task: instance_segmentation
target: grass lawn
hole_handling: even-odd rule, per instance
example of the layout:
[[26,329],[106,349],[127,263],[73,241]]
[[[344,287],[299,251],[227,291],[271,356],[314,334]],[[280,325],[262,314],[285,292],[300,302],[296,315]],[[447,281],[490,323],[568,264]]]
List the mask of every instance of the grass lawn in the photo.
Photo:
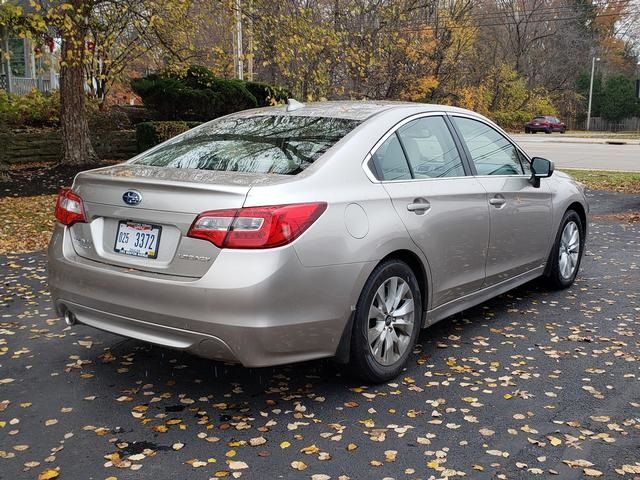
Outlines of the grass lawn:
[[593,190],[605,190],[626,193],[631,193],[640,194],[640,172],[623,172],[594,170],[562,169],[578,181],[586,185],[587,188]]
[[6,197],[0,198],[0,216],[1,220],[0,227],[0,254],[32,252],[45,249],[48,242],[55,223],[54,214],[56,195],[48,194],[44,195],[19,197]]
[[564,136],[569,136],[585,138],[601,138],[624,139],[640,139],[640,132],[635,132],[631,131],[623,132],[595,131],[572,130],[565,132]]

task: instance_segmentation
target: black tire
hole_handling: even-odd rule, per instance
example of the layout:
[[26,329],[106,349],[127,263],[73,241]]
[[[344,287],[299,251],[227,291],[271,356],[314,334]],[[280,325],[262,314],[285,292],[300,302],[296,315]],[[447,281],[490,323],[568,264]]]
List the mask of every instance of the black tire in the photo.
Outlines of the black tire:
[[530,129],[529,128],[525,128],[525,133],[527,134],[531,133]]
[[566,132],[566,128],[563,128],[560,132],[561,134],[565,134]]
[[[397,259],[390,259],[377,266],[368,279],[362,291],[356,307],[352,334],[349,365],[351,373],[368,383],[379,383],[391,380],[401,372],[413,350],[422,325],[422,301],[420,288],[415,275],[407,264]],[[383,284],[393,277],[399,277],[405,281],[410,290],[414,304],[413,327],[407,347],[397,361],[390,365],[384,365],[377,360],[371,350],[368,339],[369,325],[369,312],[377,291]]]
[[[549,263],[547,269],[546,280],[549,287],[560,290],[570,287],[574,282],[579,270],[581,261],[584,251],[585,241],[583,223],[578,213],[573,210],[568,210],[565,214],[558,230],[552,250],[549,257]],[[571,222],[575,223],[579,236],[579,250],[575,267],[572,273],[567,278],[562,274],[560,264],[560,258],[562,237],[565,227]]]

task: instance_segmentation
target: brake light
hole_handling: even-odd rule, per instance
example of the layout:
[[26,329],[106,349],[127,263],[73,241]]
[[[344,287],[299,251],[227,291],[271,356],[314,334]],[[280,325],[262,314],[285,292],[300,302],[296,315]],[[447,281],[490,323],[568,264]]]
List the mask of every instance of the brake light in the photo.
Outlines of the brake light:
[[70,226],[79,222],[86,222],[82,198],[69,188],[62,188],[57,199],[55,211],[55,217],[60,223],[66,226]]
[[273,248],[293,242],[297,238],[313,224],[327,208],[327,204],[323,202],[311,203],[242,208],[237,209],[210,211],[201,213],[193,223],[188,233],[188,237],[203,239],[209,241],[220,248],[253,249]]

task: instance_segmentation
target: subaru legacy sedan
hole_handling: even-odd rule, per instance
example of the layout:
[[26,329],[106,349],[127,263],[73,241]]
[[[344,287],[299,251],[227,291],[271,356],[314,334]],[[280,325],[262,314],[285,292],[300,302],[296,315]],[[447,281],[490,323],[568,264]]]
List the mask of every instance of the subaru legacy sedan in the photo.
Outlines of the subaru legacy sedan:
[[56,207],[57,225],[49,247],[49,281],[55,308],[68,324],[80,323],[128,337],[250,367],[259,367],[331,357],[348,364],[348,369],[371,383],[390,380],[403,369],[423,328],[540,276],[553,288],[568,288],[577,276],[585,244],[588,208],[582,188],[545,158],[530,158],[505,132],[481,115],[458,108],[422,104],[371,102],[330,102],[303,104],[293,101],[286,105],[246,111],[216,119],[157,146],[122,164],[79,173],[71,188],[61,190]]

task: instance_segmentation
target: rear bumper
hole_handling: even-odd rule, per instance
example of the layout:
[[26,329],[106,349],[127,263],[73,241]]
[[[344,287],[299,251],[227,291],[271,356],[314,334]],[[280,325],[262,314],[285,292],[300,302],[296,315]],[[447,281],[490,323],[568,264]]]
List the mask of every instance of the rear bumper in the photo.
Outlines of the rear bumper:
[[528,124],[525,128],[528,130],[533,131],[546,131],[552,129],[551,127],[545,126],[528,126]]
[[302,361],[334,355],[362,287],[375,264],[363,263],[304,268],[292,247],[255,251],[223,250],[204,276],[196,280],[134,271],[97,262],[77,256],[70,241],[68,229],[57,225],[49,247],[49,283],[53,301],[58,313],[69,311],[82,323],[121,335],[191,352],[207,358],[239,362],[248,367],[258,367]]

